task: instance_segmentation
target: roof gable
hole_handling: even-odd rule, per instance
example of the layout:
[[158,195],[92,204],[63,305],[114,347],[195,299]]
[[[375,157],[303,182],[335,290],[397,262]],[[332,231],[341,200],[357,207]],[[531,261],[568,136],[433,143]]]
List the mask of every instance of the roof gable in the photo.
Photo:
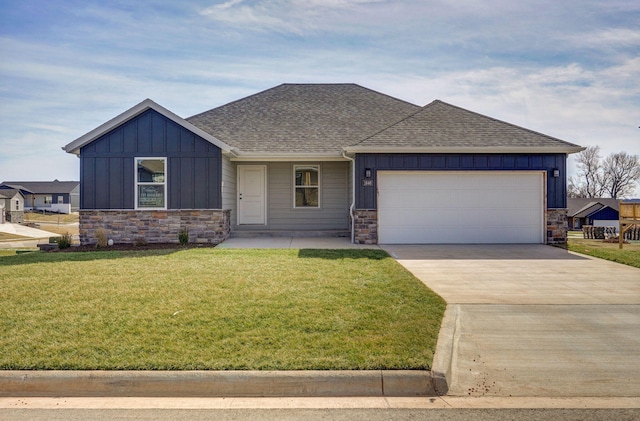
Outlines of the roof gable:
[[354,84],[283,84],[273,88],[188,118],[189,122],[236,148],[242,153],[329,153],[340,155],[342,148],[378,131],[420,109],[418,106]]
[[19,195],[24,196],[20,190],[16,189],[0,189],[0,199],[12,199],[17,196]]
[[[619,211],[608,206],[602,206],[602,207],[591,212],[586,217],[590,219],[597,219],[598,217],[603,219],[616,220],[619,218]],[[611,217],[615,215],[612,219]]]
[[436,100],[404,119],[366,138],[350,149],[357,151],[382,151],[392,148],[397,152],[399,148],[404,150],[432,152],[472,152],[480,150],[484,152],[501,152],[572,153],[580,151],[582,147],[527,129]]
[[209,133],[203,131],[172,112],[149,99],[147,99],[133,107],[63,147],[66,152],[78,155],[81,148],[99,138],[103,135],[118,127],[146,111],[152,109],[167,118],[211,143],[217,146],[225,152],[231,152],[231,147],[213,136]]
[[567,212],[568,216],[573,217],[582,217],[577,215],[592,207],[595,205],[599,205],[598,209],[606,206],[611,208],[617,211],[619,210],[619,200],[611,198],[567,198]]

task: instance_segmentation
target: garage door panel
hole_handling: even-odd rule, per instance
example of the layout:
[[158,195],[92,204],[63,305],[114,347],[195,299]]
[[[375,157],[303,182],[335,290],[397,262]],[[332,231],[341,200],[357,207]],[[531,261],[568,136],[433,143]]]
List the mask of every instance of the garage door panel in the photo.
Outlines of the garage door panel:
[[539,172],[382,172],[378,172],[378,226],[379,242],[385,244],[414,243],[543,243],[544,205],[543,175]]
[[[440,225],[453,226],[457,225],[463,216],[463,212],[456,210],[442,214],[442,212],[436,209],[417,210],[415,209],[397,209],[394,215],[390,215],[387,221],[389,226],[394,227],[400,227],[405,226],[412,229],[420,229],[429,225],[429,222],[439,217]],[[411,220],[410,224],[406,221]]]

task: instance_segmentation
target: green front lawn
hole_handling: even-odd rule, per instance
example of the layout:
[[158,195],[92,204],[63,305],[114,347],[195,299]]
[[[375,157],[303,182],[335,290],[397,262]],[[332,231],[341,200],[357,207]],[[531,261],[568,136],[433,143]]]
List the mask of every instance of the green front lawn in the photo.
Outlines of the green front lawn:
[[640,268],[640,242],[634,242],[631,244],[624,244],[621,251],[618,243],[605,243],[601,240],[585,239],[581,238],[569,237],[568,244],[568,249],[571,251],[592,256]]
[[445,303],[384,252],[377,250],[244,250],[204,248],[200,249],[117,252],[56,253],[33,253],[0,257],[0,369],[142,369],[203,370],[394,369],[430,369]]

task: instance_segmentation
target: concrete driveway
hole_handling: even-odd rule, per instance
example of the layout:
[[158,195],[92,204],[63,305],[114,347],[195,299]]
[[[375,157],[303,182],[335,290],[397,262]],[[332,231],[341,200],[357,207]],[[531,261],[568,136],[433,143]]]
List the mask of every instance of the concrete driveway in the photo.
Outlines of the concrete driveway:
[[0,249],[27,248],[35,248],[41,242],[48,242],[48,238],[54,236],[58,236],[58,234],[18,224],[9,223],[0,224],[0,232],[9,234],[13,234],[24,238],[18,240],[4,241],[0,241]]
[[571,253],[564,250],[542,245],[457,245],[397,246],[380,246],[448,302],[433,369],[447,376],[450,395],[495,396],[605,397],[624,396],[640,397],[640,269]]

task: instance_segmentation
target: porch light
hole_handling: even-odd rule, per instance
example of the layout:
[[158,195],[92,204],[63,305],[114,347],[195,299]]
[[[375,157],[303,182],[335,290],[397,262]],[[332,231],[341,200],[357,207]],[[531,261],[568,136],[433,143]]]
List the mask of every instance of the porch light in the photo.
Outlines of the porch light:
[[560,176],[560,172],[559,169],[553,169],[553,176],[554,178],[558,178]]
[[372,176],[372,170],[370,168],[366,168],[365,171],[365,178],[371,178]]

